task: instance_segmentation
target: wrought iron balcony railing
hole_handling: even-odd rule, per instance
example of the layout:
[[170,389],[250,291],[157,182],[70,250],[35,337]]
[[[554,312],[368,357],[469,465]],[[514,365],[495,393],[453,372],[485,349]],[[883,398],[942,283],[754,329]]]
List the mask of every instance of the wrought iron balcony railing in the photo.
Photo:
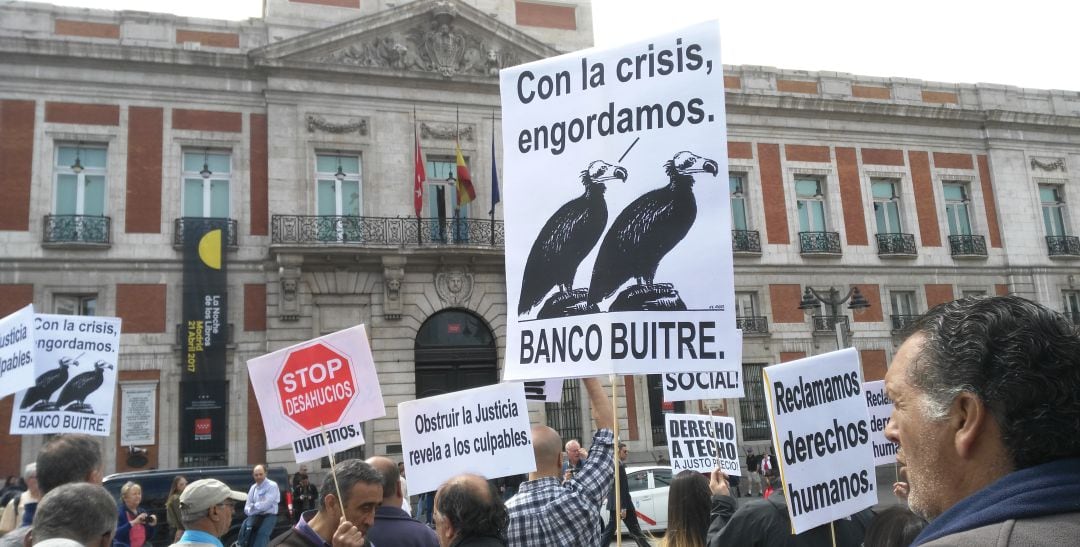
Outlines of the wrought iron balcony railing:
[[950,252],[953,257],[987,257],[987,252],[984,235],[950,235],[949,240]]
[[458,245],[503,247],[505,243],[504,225],[502,221],[494,221],[487,219],[442,219],[432,218],[422,219],[394,217],[326,216],[300,215],[273,215],[271,226],[271,240],[273,244],[376,246],[425,246]]
[[915,242],[913,234],[897,233],[881,233],[876,234],[879,256],[897,256],[912,257],[917,255]]
[[830,315],[813,315],[814,331],[815,334],[830,334],[835,332],[835,327],[839,322],[844,333],[849,332],[849,324],[848,317],[843,315],[834,316]]
[[1049,257],[1080,257],[1080,237],[1074,236],[1046,236]]
[[842,255],[839,233],[835,232],[800,232],[800,252],[805,255]]
[[237,224],[236,219],[218,218],[190,217],[182,217],[174,220],[174,225],[173,244],[174,248],[183,248],[185,227],[193,225],[205,225],[209,227],[217,227],[224,224],[226,231],[226,248],[235,249],[238,247]]
[[917,315],[900,315],[894,314],[890,316],[893,332],[901,332],[914,322],[921,316]]
[[111,242],[111,217],[101,216],[77,215],[46,215],[44,219],[43,244],[51,246],[109,246]]
[[743,335],[764,335],[769,334],[768,321],[766,317],[762,316],[748,316],[740,317],[736,316],[736,327],[742,330]]
[[758,231],[744,230],[732,230],[732,248],[734,253],[761,254],[761,249],[760,236]]

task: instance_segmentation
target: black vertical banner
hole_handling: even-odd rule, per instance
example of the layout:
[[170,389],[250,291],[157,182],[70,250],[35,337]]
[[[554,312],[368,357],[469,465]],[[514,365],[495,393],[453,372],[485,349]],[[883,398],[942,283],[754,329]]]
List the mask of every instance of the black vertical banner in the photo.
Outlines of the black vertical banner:
[[181,416],[181,459],[193,465],[222,464],[227,458],[228,385],[226,380],[226,346],[228,329],[225,248],[228,226],[228,219],[185,218],[183,225],[184,245],[182,323],[182,375],[180,404]]

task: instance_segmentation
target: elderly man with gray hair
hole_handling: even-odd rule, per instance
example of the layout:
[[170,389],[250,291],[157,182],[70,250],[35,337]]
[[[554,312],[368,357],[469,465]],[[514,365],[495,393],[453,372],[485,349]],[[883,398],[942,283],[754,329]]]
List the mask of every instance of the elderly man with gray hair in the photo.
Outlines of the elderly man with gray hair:
[[13,497],[3,510],[2,516],[0,516],[0,534],[4,534],[22,526],[29,525],[33,518],[37,503],[41,496],[37,478],[37,462],[26,465],[22,476],[27,485],[27,490],[18,495]]
[[111,495],[101,486],[87,483],[70,483],[56,487],[44,496],[40,502],[32,522],[32,530],[29,534],[31,545],[38,547],[110,547],[117,523],[116,514],[116,504]]
[[203,479],[188,484],[179,499],[181,519],[185,529],[179,541],[172,545],[176,546],[189,547],[224,547],[219,538],[230,529],[237,502],[247,501],[247,494],[231,490],[227,485],[215,479]]

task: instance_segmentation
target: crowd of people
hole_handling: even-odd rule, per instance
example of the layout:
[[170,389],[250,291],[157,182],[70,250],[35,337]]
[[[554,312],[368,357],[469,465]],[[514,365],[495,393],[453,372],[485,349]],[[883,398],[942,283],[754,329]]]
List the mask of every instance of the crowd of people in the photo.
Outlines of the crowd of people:
[[[1071,545],[1080,537],[1080,330],[1060,314],[1018,297],[966,298],[933,308],[915,322],[886,373],[886,391],[896,407],[884,433],[899,446],[897,458],[902,477],[893,487],[902,504],[865,510],[793,536],[784,489],[774,458],[747,454],[747,500],[739,499],[725,473],[679,472],[671,482],[668,495],[668,529],[659,542],[664,547],[748,546]],[[291,484],[299,511],[290,530],[271,539],[280,493],[261,465],[254,469],[255,484],[244,494],[215,479],[174,480],[166,505],[170,540],[175,547],[220,547],[238,509],[246,513],[238,542],[241,547],[334,547],[607,546],[620,521],[630,530],[628,540],[649,544],[636,522],[632,500],[622,496],[622,510],[616,515],[614,497],[616,476],[622,493],[628,492],[624,471],[615,475],[614,417],[608,397],[596,379],[584,379],[596,427],[587,453],[576,439],[564,444],[557,431],[539,424],[531,430],[536,469],[508,495],[506,483],[467,473],[447,480],[430,498],[431,527],[413,518],[404,508],[409,506],[401,465],[385,457],[344,461],[315,488],[302,468]],[[0,539],[0,547],[141,547],[155,536],[157,520],[141,506],[142,490],[136,483],[124,484],[118,504],[101,486],[101,446],[84,435],[59,435],[49,440],[23,475],[27,490],[9,491],[18,481],[8,480],[3,521],[17,524]],[[607,526],[600,517],[604,498],[610,507]],[[618,445],[618,456],[625,461],[626,446]]]

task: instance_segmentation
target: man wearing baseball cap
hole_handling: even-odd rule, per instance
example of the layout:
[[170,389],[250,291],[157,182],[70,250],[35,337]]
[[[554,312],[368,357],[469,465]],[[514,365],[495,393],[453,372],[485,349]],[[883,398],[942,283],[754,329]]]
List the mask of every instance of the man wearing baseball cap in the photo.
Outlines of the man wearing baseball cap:
[[179,498],[181,517],[185,530],[178,542],[172,545],[183,547],[224,547],[219,538],[229,530],[235,509],[235,502],[247,501],[247,495],[241,492],[233,491],[225,484],[215,479],[204,479],[189,483]]

